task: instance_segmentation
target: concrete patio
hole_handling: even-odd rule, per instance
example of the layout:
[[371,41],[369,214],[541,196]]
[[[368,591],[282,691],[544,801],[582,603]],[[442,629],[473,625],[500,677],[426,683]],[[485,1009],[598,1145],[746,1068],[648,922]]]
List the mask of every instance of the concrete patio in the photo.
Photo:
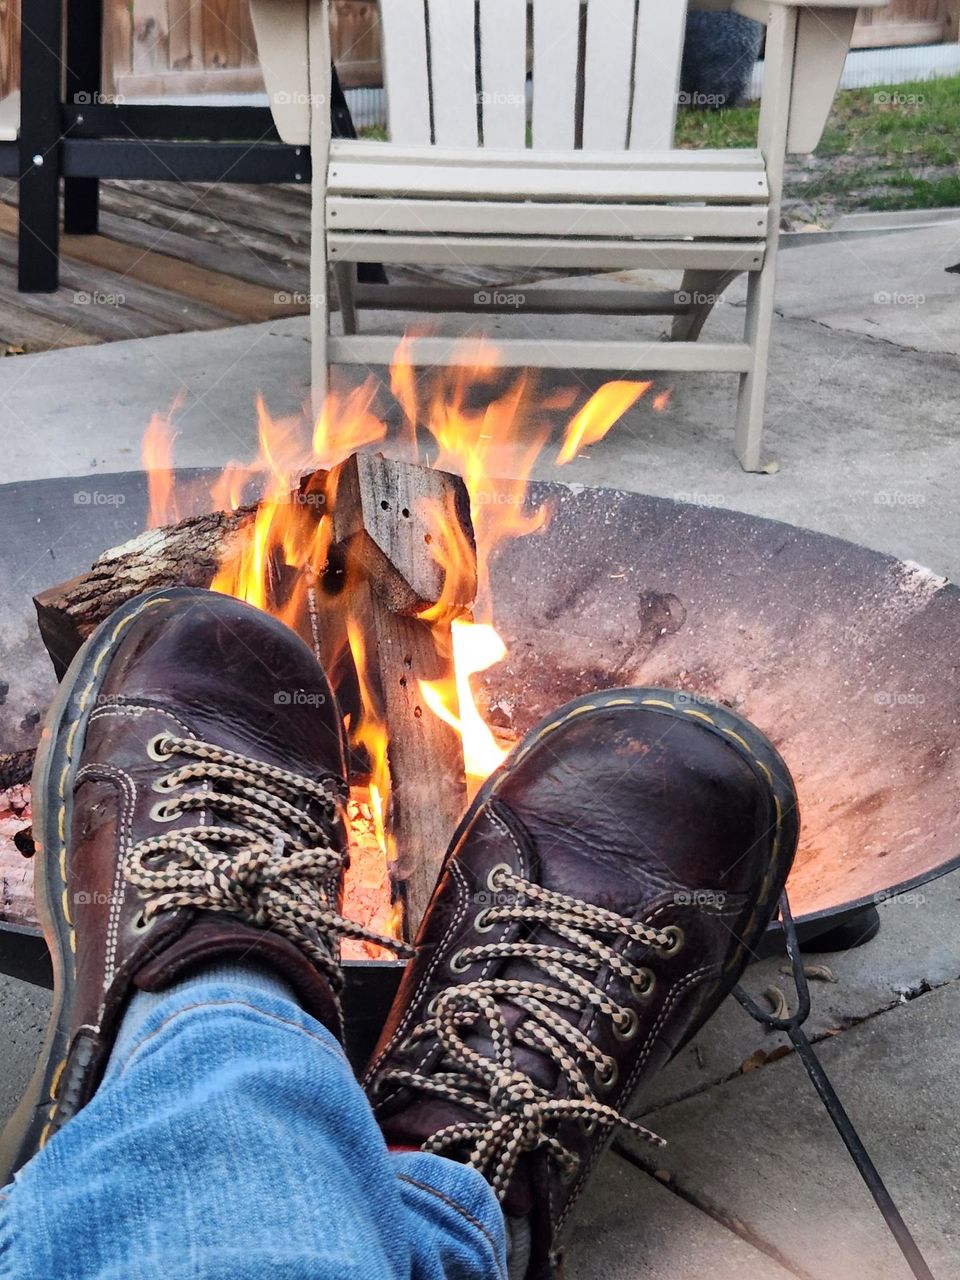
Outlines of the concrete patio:
[[[776,475],[744,475],[732,454],[733,380],[711,375],[679,376],[668,412],[655,415],[643,402],[606,438],[562,473],[569,483],[613,486],[769,516],[843,537],[960,579],[960,436],[956,428],[960,375],[959,276],[945,272],[960,260],[960,219],[907,230],[871,231],[869,220],[848,236],[805,237],[782,254],[768,400],[766,448],[781,464]],[[770,1058],[784,1038],[760,1029],[731,1000],[640,1100],[637,1113],[670,1144],[662,1152],[628,1141],[605,1159],[576,1220],[569,1280],[861,1280],[908,1280],[909,1273],[793,1054]],[[880,935],[857,951],[807,959],[830,967],[813,985],[812,1023],[824,1063],[939,1280],[960,1276],[960,1112],[955,1085],[960,1061],[954,1028],[960,1013],[960,871],[882,906]],[[7,481],[107,474],[139,467],[139,439],[150,416],[183,392],[177,464],[213,467],[255,451],[254,395],[261,390],[274,414],[295,411],[304,398],[308,358],[304,317],[192,334],[176,334],[0,361],[0,438]],[[41,1037],[49,996],[12,979],[0,979],[0,1119],[6,1117],[26,1080]],[[745,984],[756,994],[775,984],[792,997],[778,959],[750,968]],[[740,294],[732,290],[708,324],[719,335],[741,321]],[[957,697],[959,646],[943,660],[943,688],[927,695]],[[488,325],[491,336],[527,325],[521,305],[515,317]],[[574,321],[554,318],[538,322],[557,335]],[[632,288],[636,281],[603,279],[597,288]]]

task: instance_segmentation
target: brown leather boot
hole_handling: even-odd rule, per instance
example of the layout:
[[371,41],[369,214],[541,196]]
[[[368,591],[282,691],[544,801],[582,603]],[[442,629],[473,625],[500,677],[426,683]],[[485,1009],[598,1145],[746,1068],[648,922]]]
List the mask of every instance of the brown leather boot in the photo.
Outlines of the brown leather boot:
[[625,1117],[648,1081],[704,1023],[737,981],[770,919],[792,863],[798,832],[796,797],[788,770],[771,744],[741,716],[664,690],[633,688],[580,697],[535,729],[481,790],[455,835],[365,1084],[388,1142],[442,1153],[474,1164],[491,1183],[519,1240],[529,1234],[528,1278],[548,1277],[559,1266],[565,1224],[593,1166],[619,1126],[660,1141]]
[[1,1183],[90,1099],[100,1080],[121,1015],[134,988],[157,991],[208,962],[240,957],[268,966],[293,987],[304,1008],[339,1035],[339,934],[362,932],[339,917],[345,850],[346,763],[343,728],[331,688],[311,652],[292,631],[262,612],[223,595],[181,588],[144,595],[119,609],[89,638],[70,666],[45,723],[33,779],[36,898],[55,971],[54,1009],[42,1055],[26,1095],[4,1133],[0,1155]]

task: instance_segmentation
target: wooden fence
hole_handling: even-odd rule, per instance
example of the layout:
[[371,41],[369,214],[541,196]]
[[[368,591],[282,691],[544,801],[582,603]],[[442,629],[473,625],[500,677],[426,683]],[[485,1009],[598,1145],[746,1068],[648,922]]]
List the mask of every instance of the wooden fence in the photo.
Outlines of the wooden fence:
[[[255,42],[246,0],[104,0],[104,92],[124,95],[250,92],[262,89]],[[960,39],[960,0],[894,0],[883,8],[862,11],[854,37],[854,47],[876,47],[935,43]],[[376,0],[331,0],[333,48],[342,79],[347,88],[381,84]],[[0,98],[18,85],[19,6],[29,0],[0,0]]]

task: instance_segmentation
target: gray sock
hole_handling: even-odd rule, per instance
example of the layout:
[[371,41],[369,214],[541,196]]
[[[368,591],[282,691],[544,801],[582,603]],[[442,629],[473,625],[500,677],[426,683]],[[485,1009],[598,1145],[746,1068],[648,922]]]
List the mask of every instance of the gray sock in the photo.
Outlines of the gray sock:
[[507,1247],[507,1270],[509,1280],[524,1280],[528,1269],[531,1251],[531,1233],[529,1219],[525,1217],[521,1218],[505,1217],[505,1223]]

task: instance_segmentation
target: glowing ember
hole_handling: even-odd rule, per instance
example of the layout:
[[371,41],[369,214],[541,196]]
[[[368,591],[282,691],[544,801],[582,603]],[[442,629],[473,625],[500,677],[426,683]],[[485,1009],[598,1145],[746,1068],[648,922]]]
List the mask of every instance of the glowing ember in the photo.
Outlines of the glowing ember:
[[[345,893],[348,914],[382,932],[399,935],[399,912],[391,903],[389,868],[395,854],[390,833],[389,739],[368,644],[353,602],[355,586],[343,566],[335,605],[349,654],[327,651],[320,580],[331,570],[332,522],[341,463],[353,453],[386,440],[387,426],[374,409],[378,385],[373,379],[346,394],[331,393],[311,431],[302,418],[272,419],[261,398],[257,403],[259,455],[251,465],[230,464],[211,492],[216,506],[235,509],[242,503],[245,486],[256,480],[263,494],[246,536],[217,573],[212,587],[269,611],[309,638],[330,671],[345,658],[355,672],[360,711],[349,716],[350,747],[368,761],[367,786],[352,788],[348,814],[351,830],[351,864]],[[469,363],[417,379],[402,342],[391,371],[391,389],[404,414],[405,428],[399,446],[404,455],[462,476],[468,493],[476,547],[468,540],[454,512],[435,502],[419,511],[430,553],[443,570],[440,600],[418,616],[427,623],[448,625],[452,678],[419,682],[425,708],[454,728],[463,740],[464,764],[471,791],[501,763],[505,755],[478,708],[470,678],[504,659],[507,650],[495,629],[488,567],[503,540],[531,534],[545,527],[550,512],[527,507],[528,481],[550,438],[549,413],[572,407],[572,392],[538,398],[531,374],[523,373],[498,395],[500,377],[492,348],[482,342],[469,345]],[[599,388],[569,421],[555,463],[564,465],[601,438],[651,388],[651,382],[612,381]],[[178,517],[173,475],[171,415],[155,415],[144,438],[144,462],[150,474],[151,526],[169,523]],[[461,601],[471,598],[476,576],[476,604],[468,616]],[[654,409],[666,408],[669,390],[654,396]],[[345,957],[375,953],[348,943]],[[418,442],[418,429],[429,438],[426,458]],[[492,480],[507,471],[515,478]]]

